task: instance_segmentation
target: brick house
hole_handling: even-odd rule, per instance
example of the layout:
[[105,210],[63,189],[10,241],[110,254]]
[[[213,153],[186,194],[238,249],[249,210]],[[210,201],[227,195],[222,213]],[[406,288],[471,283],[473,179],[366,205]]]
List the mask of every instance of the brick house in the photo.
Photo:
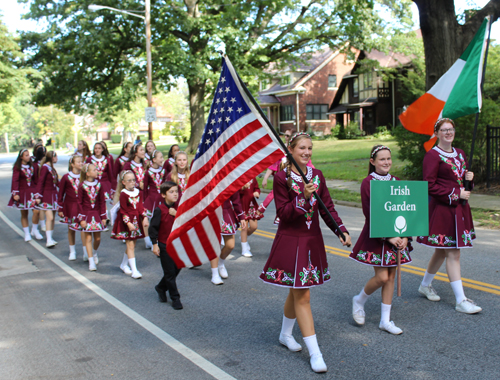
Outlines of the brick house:
[[328,115],[328,111],[333,101],[341,79],[354,68],[354,62],[348,62],[345,54],[327,48],[314,53],[306,63],[292,63],[284,69],[274,71],[270,68],[273,78],[268,85],[265,80],[261,82],[261,90],[258,97],[259,104],[266,114],[274,127],[281,132],[291,127],[300,131],[307,131],[312,130],[316,135],[330,134],[331,129],[336,123],[336,114]]
[[399,124],[399,116],[402,112],[405,105],[400,92],[401,86],[398,80],[384,80],[377,69],[373,68],[366,73],[359,70],[361,66],[360,61],[366,59],[377,61],[381,68],[398,68],[398,70],[408,70],[411,66],[411,59],[401,54],[395,53],[386,54],[376,50],[369,51],[361,51],[353,68],[341,78],[340,84],[328,113],[330,117],[334,116],[339,124],[344,126],[351,121],[356,122],[366,134],[374,134],[378,126],[394,126]]

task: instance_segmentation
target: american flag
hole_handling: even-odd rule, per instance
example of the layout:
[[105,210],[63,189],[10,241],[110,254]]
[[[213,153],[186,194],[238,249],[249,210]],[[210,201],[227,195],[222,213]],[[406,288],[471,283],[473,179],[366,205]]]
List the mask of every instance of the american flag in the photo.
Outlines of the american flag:
[[244,85],[240,80],[228,58],[225,56],[219,81],[216,90],[205,129],[198,147],[187,186],[182,195],[173,227],[167,242],[167,250],[179,268],[197,266],[209,261],[220,255],[222,212],[221,207],[223,202],[266,168],[280,159],[283,155],[278,142],[266,122],[245,92]]

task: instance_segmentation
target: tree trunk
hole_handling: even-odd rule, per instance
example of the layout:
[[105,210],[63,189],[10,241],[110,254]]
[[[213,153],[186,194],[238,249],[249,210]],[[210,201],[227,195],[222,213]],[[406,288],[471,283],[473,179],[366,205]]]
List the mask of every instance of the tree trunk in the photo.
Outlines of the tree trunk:
[[195,152],[201,139],[205,126],[204,109],[203,102],[205,93],[206,83],[205,81],[188,80],[189,102],[191,121],[191,135],[188,143],[187,152],[190,153]]
[[500,16],[500,1],[496,0],[491,1],[476,13],[461,26],[457,21],[453,0],[413,0],[419,9],[420,25],[424,46],[426,69],[426,90],[429,90],[437,81],[453,64],[460,56],[461,56],[479,28],[485,17],[490,14],[493,22]]

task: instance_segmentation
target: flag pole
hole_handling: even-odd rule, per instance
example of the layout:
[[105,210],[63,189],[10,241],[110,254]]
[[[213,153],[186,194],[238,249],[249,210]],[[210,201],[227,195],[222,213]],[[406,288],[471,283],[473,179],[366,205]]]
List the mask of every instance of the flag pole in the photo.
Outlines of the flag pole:
[[[490,14],[488,30],[488,38],[485,52],[485,56],[483,65],[483,69],[481,81],[481,96],[482,96],[486,70],[487,64],[487,60],[489,48],[491,31],[491,20],[492,18]],[[475,142],[477,136],[477,132],[479,117],[479,112],[476,113],[474,128],[473,131],[473,136],[471,146],[471,151],[469,157],[469,170],[471,169],[473,161],[473,157]],[[469,191],[471,190],[470,185],[470,181],[464,179],[464,186],[465,190]],[[464,206],[467,202],[467,200],[463,200],[462,203]]]
[[[266,123],[269,128],[272,132],[281,146],[286,155],[288,160],[293,164],[298,171],[303,180],[306,185],[309,181],[281,139],[278,133],[274,128],[260,107],[257,103],[237,72],[236,73],[242,87],[250,100]],[[337,223],[316,191],[314,191],[313,194],[318,201],[320,208],[325,211],[330,221],[339,233],[340,236],[345,243],[346,237],[339,227]]]

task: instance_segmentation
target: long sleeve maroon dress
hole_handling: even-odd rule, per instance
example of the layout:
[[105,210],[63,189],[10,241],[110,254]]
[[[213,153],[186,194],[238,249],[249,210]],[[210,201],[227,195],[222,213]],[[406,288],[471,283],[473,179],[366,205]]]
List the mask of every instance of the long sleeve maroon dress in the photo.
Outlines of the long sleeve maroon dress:
[[[143,204],[140,191],[136,188],[132,192],[124,188],[121,192],[119,201],[120,203],[120,207],[113,228],[111,235],[111,238],[119,240],[134,240],[144,238],[144,231],[142,223],[143,218],[147,216]],[[131,232],[127,225],[130,222],[137,228]]]
[[107,219],[106,202],[103,190],[99,181],[96,178],[93,182],[85,181],[79,185],[78,194],[79,213],[78,218],[80,224],[83,220],[87,223],[86,227],[81,229],[84,232],[92,233],[97,232],[101,232],[105,230],[105,226],[102,222],[103,219]]
[[70,172],[62,176],[59,184],[58,205],[59,209],[58,211],[63,213],[63,218],[60,222],[69,226],[72,230],[79,231],[83,230],[79,223],[78,219],[79,211],[78,194],[80,182],[80,175]]
[[[38,170],[32,165],[21,165],[21,170],[20,170],[14,166],[11,189],[11,197],[8,204],[8,207],[16,208],[20,210],[27,210],[35,208],[35,200],[37,177]],[[13,197],[18,194],[20,198],[17,202]]]

